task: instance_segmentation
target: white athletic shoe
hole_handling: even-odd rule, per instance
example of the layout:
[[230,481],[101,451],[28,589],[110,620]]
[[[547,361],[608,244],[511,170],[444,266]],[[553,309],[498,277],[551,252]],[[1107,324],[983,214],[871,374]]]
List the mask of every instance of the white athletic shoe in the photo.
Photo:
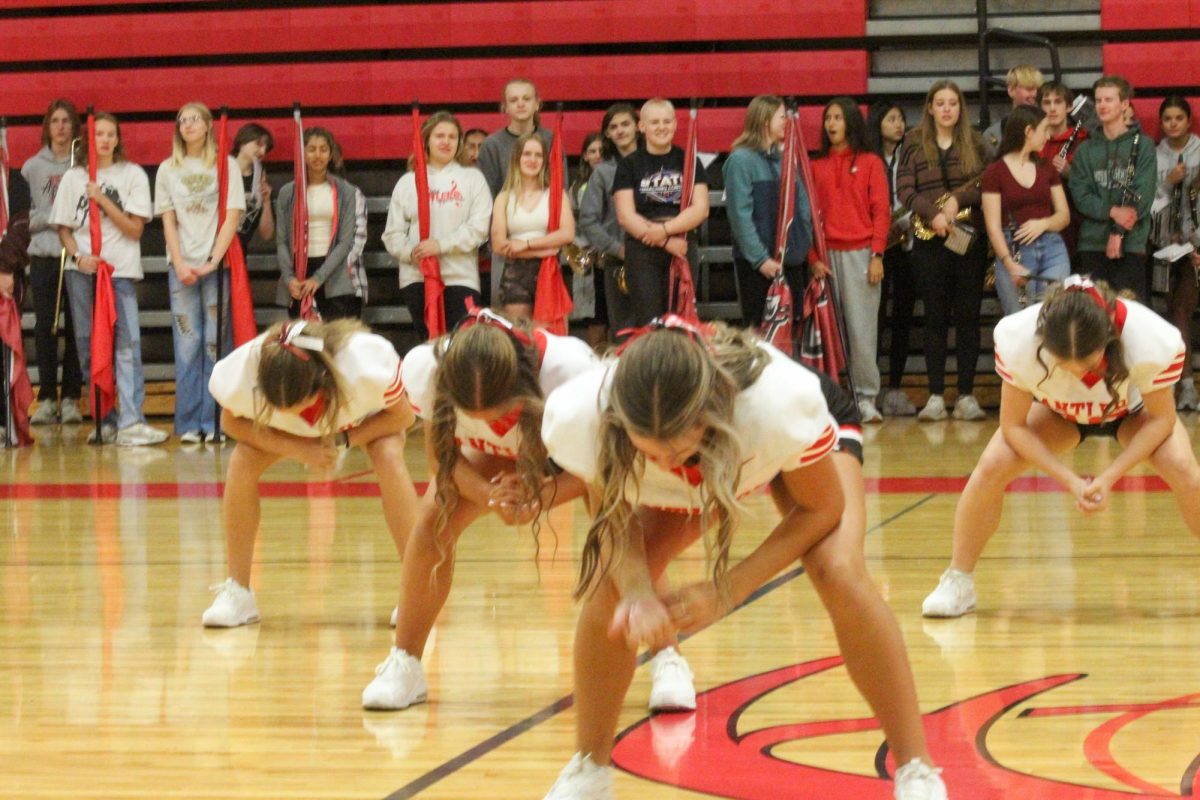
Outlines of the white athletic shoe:
[[58,403],[53,400],[44,400],[39,402],[37,408],[29,418],[30,425],[51,425],[59,423],[59,410]]
[[[109,444],[116,441],[118,434],[115,425],[107,423],[102,423],[100,441],[104,444]],[[86,440],[88,444],[96,444],[96,431],[93,427],[89,433]]]
[[857,404],[862,423],[881,423],[883,419],[882,415],[874,403],[870,400],[865,398],[859,400]]
[[945,420],[947,416],[944,399],[942,395],[930,395],[926,404],[918,414],[918,420],[923,421],[936,421]]
[[145,423],[137,423],[117,432],[115,441],[118,446],[134,447],[160,444],[168,439],[169,435],[165,432],[152,427]]
[[887,389],[880,400],[880,409],[885,416],[916,416],[916,409],[906,394],[901,389]]
[[67,398],[62,401],[60,408],[60,422],[65,425],[82,424],[83,418],[78,407],[78,400],[71,398]]
[[986,419],[986,414],[982,409],[973,395],[969,394],[958,397],[954,407],[953,414],[954,419],[966,421],[976,421]]
[[894,800],[947,800],[947,791],[944,783],[940,776],[941,769],[931,767],[916,758],[897,769],[894,781]]
[[973,575],[949,567],[942,575],[936,588],[925,598],[922,608],[923,616],[938,618],[956,618],[975,610],[976,606],[976,592]]
[[685,658],[672,646],[658,652],[651,661],[652,685],[648,706],[651,712],[692,711],[696,709],[696,696],[693,680],[694,676]]
[[202,432],[198,430],[188,431],[180,435],[179,438],[180,443],[186,445],[198,445],[202,443],[204,439]]
[[393,646],[387,659],[379,664],[376,669],[376,676],[362,692],[362,705],[364,709],[381,710],[402,710],[416,703],[424,702],[427,698],[427,685],[420,662],[405,651]]
[[615,796],[613,786],[612,767],[596,765],[587,755],[576,753],[562,771],[544,800],[614,800]]
[[1177,403],[1177,410],[1184,411],[1193,411],[1200,410],[1200,398],[1194,384],[1184,384],[1181,389]]
[[203,626],[225,628],[236,627],[259,621],[260,617],[256,605],[253,591],[241,585],[231,577],[223,582],[210,587],[217,595],[210,607],[202,614]]

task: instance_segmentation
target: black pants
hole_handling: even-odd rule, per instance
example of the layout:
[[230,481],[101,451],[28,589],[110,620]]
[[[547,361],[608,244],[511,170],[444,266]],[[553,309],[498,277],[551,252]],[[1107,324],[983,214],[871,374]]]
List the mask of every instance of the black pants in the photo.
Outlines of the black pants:
[[1146,297],[1146,257],[1144,253],[1125,253],[1119,259],[1109,259],[1104,252],[1084,251],[1080,253],[1081,273],[1090,275],[1094,280],[1105,280],[1115,292],[1126,290],[1134,293],[1138,297]]
[[613,261],[604,268],[597,271],[597,281],[603,280],[607,318],[611,334],[615,338],[621,331],[633,328],[633,317],[629,295],[620,288],[617,281],[618,274],[623,274],[624,266],[623,262]]
[[[653,319],[668,313],[670,298],[670,267],[673,256],[663,248],[650,247],[626,235],[625,242],[626,261],[625,271],[631,320],[634,327],[646,325]],[[689,236],[688,259],[693,281],[697,282],[697,266],[698,246],[696,238]]]
[[[480,292],[469,287],[449,285],[444,288],[443,304],[447,330],[452,330],[467,314],[466,302],[468,297],[478,306],[482,305]],[[429,337],[429,332],[424,320],[425,295],[424,282],[418,282],[404,287],[401,291],[404,304],[411,314],[414,326],[421,340],[426,341]]]
[[[762,320],[768,291],[772,281],[766,277],[748,261],[735,257],[735,276],[738,286],[743,325],[752,330],[756,330]],[[793,296],[793,307],[794,315],[798,320],[802,308],[804,291],[807,285],[808,271],[804,265],[786,265],[783,272]],[[798,335],[799,331],[794,329],[794,334]]]
[[[323,285],[315,293],[315,303],[323,321],[348,318],[355,319],[361,319],[363,306],[361,298],[354,295],[344,295],[326,298]],[[300,301],[294,301],[289,308],[289,312],[292,318],[300,318]]]
[[888,388],[896,389],[900,388],[909,352],[911,327],[917,294],[916,281],[909,256],[899,245],[886,251],[884,257],[884,276],[880,308],[879,329],[881,336],[879,351],[883,353],[882,332],[886,328],[889,332],[888,360],[889,364]]
[[948,330],[951,323],[955,326],[956,352],[959,396],[972,393],[980,349],[980,320],[986,255],[983,237],[977,235],[970,249],[961,256],[946,248],[941,237],[926,241],[917,240],[911,253],[911,264],[916,277],[917,288],[924,307],[924,348],[931,394],[944,394]]
[[58,337],[66,337],[62,363],[62,399],[80,399],[82,388],[82,375],[76,348],[71,315],[64,288],[62,303],[63,325],[56,336],[52,332],[54,321],[54,309],[59,277],[59,258],[35,256],[31,260],[31,291],[35,320],[34,336],[39,379],[38,400],[58,400]]

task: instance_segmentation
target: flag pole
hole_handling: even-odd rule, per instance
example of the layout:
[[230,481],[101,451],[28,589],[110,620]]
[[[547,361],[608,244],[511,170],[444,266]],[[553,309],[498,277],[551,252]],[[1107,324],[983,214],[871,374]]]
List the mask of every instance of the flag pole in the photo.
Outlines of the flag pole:
[[[100,387],[96,385],[94,378],[95,363],[91,363],[89,369],[93,390],[93,401],[92,405],[94,428],[94,446],[103,446],[102,421],[103,416],[100,411],[101,405],[101,394]],[[90,135],[87,144],[89,160],[94,157],[95,149],[95,139]],[[96,309],[96,283],[98,279],[98,274],[93,276],[93,320],[95,319]],[[94,106],[88,105],[86,111],[86,118],[91,119],[95,113]]]
[[[224,339],[224,267],[225,257],[222,261],[214,266],[217,278],[216,317],[216,347],[214,357],[214,362],[222,358]],[[220,107],[220,143],[222,147],[218,149],[216,165],[219,179],[222,165],[227,157],[224,148],[229,109],[226,104]],[[213,439],[219,453],[221,443],[221,408],[213,397],[214,415],[214,428]],[[220,198],[224,187],[218,186],[218,197]],[[218,219],[221,215],[221,209],[218,207]],[[216,235],[220,237],[220,224]],[[228,175],[224,184],[228,185]]]

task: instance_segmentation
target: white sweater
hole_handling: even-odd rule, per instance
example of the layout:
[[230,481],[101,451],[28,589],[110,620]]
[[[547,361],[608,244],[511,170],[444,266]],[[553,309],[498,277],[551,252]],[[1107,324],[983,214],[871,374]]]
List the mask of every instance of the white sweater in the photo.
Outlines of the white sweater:
[[[451,162],[439,171],[432,166],[427,167],[430,193],[430,235],[440,246],[439,260],[442,279],[446,285],[466,286],[478,291],[480,287],[477,250],[487,238],[491,223],[492,197],[484,176],[478,169]],[[386,226],[382,237],[385,248],[399,263],[399,283],[402,288],[424,280],[418,265],[410,259],[411,250],[420,242],[419,222],[414,172],[408,172],[400,178],[392,194]]]

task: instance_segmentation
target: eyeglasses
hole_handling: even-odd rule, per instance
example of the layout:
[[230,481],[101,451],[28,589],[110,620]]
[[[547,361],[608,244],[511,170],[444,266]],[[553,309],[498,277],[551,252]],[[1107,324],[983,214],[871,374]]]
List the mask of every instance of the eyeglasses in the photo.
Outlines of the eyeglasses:
[[177,123],[181,126],[201,123],[203,120],[201,116],[197,114],[191,114],[189,115],[181,116],[177,118]]

